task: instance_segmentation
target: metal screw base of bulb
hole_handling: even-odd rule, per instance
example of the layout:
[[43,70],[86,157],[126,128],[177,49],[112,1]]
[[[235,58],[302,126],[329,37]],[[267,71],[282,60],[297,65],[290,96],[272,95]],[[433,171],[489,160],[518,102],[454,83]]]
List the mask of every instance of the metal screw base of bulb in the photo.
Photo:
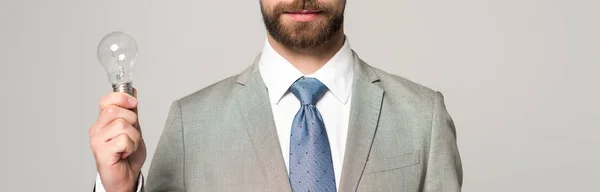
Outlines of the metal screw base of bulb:
[[131,83],[126,83],[122,84],[114,84],[112,85],[114,93],[115,92],[121,92],[126,93],[132,96],[136,96],[134,94],[134,89]]

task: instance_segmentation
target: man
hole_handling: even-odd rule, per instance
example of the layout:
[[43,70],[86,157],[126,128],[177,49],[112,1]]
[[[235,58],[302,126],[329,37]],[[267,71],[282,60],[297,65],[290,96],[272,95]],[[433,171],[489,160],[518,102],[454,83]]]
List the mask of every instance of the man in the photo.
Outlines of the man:
[[90,129],[91,143],[99,172],[96,187],[96,191],[249,191],[359,191],[454,192],[462,190],[462,167],[456,143],[455,129],[440,93],[397,76],[384,72],[365,63],[352,51],[343,30],[343,17],[346,0],[261,0],[261,8],[268,35],[264,50],[250,67],[238,75],[219,82],[174,102],[154,156],[145,185],[140,171],[146,157],[146,150],[137,121],[137,99],[121,93],[111,93],[100,100],[101,115]]

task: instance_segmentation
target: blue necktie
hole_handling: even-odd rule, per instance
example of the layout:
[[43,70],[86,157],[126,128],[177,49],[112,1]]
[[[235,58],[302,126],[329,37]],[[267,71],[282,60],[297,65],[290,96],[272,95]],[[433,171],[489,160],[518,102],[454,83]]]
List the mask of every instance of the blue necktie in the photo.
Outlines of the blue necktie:
[[309,78],[301,77],[290,87],[290,91],[299,99],[301,106],[293,121],[290,138],[289,171],[290,184],[294,192],[336,192],[336,187],[335,178],[329,141],[321,115],[315,106],[317,102],[327,91],[327,87],[318,80],[314,78]]

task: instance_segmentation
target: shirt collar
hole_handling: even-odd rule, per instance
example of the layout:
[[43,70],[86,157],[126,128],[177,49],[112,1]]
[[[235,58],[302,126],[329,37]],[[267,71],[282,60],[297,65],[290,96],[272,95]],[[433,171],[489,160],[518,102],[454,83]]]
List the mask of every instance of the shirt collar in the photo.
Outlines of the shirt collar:
[[347,37],[343,46],[328,62],[313,74],[303,74],[288,61],[275,51],[271,46],[267,40],[260,57],[259,66],[259,70],[263,80],[268,90],[271,102],[272,103],[278,104],[281,98],[287,93],[290,86],[299,78],[303,76],[316,78],[328,87],[328,88],[339,101],[345,104],[349,98],[352,86],[352,81],[354,73],[354,58]]

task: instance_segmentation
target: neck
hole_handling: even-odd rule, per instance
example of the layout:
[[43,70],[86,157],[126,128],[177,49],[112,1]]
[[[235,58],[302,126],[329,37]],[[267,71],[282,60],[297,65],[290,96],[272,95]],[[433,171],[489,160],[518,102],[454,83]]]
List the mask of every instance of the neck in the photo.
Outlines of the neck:
[[309,49],[296,49],[288,47],[278,42],[269,34],[268,37],[268,41],[272,48],[279,54],[288,61],[301,72],[304,74],[311,74],[315,72],[328,62],[342,47],[344,45],[345,37],[343,30],[344,29],[340,29],[331,40],[317,47]]

